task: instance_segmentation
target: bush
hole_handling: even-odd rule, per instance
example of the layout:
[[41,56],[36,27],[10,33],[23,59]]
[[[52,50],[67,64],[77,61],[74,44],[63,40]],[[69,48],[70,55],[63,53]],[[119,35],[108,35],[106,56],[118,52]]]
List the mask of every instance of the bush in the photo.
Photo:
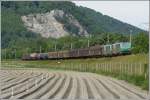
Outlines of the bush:
[[149,35],[146,33],[139,33],[133,37],[133,42],[132,43],[133,45],[132,52],[136,54],[137,53],[148,53],[149,49],[149,37],[148,39]]

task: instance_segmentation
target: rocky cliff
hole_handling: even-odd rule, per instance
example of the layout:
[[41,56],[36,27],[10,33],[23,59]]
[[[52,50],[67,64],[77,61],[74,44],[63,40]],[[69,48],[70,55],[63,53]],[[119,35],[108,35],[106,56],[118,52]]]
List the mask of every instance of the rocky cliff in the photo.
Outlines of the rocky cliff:
[[[33,31],[33,32],[41,34],[41,36],[48,38],[49,37],[58,38],[68,35],[70,35],[71,32],[73,35],[78,35],[87,36],[88,34],[87,32],[80,24],[77,19],[76,19],[70,14],[66,14],[61,10],[53,10],[50,12],[45,13],[39,14],[41,13],[35,14],[30,14],[25,16],[21,16],[21,18],[24,23],[24,24],[28,30]],[[67,25],[62,22],[65,20],[67,21]]]

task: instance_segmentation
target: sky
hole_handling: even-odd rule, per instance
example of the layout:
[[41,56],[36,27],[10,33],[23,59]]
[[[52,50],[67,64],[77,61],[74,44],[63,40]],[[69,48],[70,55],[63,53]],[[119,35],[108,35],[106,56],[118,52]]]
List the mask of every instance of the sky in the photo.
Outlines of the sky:
[[105,15],[107,15],[122,21],[138,27],[145,30],[148,30],[149,26],[149,1],[73,1],[76,5],[85,7],[93,9],[98,12],[100,12]]

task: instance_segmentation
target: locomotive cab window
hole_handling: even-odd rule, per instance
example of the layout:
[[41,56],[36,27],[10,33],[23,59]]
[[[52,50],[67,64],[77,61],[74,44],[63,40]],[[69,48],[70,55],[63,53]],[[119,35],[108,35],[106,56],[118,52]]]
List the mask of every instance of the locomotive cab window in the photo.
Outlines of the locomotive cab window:
[[110,46],[106,46],[106,52],[110,52]]
[[131,47],[131,43],[122,43],[122,48],[130,48]]
[[120,50],[121,49],[121,45],[120,44],[116,44],[116,50]]

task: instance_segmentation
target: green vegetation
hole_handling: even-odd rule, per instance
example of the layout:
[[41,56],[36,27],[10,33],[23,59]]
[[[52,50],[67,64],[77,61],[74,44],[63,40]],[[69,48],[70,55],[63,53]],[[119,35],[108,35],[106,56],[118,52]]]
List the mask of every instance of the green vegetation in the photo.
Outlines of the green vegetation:
[[97,58],[79,59],[61,60],[55,60],[31,61],[27,61],[15,60],[17,61],[12,60],[2,61],[2,67],[19,68],[43,68],[57,70],[71,70],[85,72],[90,72],[99,74],[104,75],[106,75],[120,79],[125,80],[129,82],[139,86],[143,89],[147,89],[148,91],[148,60],[148,54],[137,54],[139,55],[134,55],[122,56],[114,57],[108,58],[110,57],[104,58]]
[[[42,52],[54,51],[55,45],[56,43],[57,49],[58,50],[69,50],[72,42],[73,48],[82,48],[87,47],[87,41],[90,40],[90,46],[97,44],[106,44],[107,42],[107,34],[109,34],[110,39],[110,43],[112,43],[122,41],[129,41],[129,31],[132,30],[133,37],[135,37],[133,40],[133,46],[135,47],[133,50],[134,53],[138,53],[142,51],[142,52],[147,53],[148,51],[148,36],[147,32],[125,23],[123,23],[115,19],[97,12],[91,9],[83,7],[79,7],[74,4],[75,3],[64,1],[60,2],[49,2],[43,1],[45,2],[36,1],[30,2],[26,1],[24,2],[14,1],[16,2],[10,1],[2,1],[1,18],[2,22],[1,23],[1,34],[2,59],[6,59],[21,58],[22,55],[28,53],[36,52],[40,52],[40,48],[42,48]],[[59,39],[48,38],[48,39],[44,38],[37,34],[31,32],[27,30],[24,26],[22,20],[21,22],[21,17],[22,15],[26,15],[32,13],[44,13],[52,10],[54,9],[58,9],[62,10],[66,13],[69,13],[73,15],[87,30],[91,35],[91,37],[71,36],[63,37]],[[77,32],[79,30],[75,28],[75,27],[71,25],[64,19],[64,20],[60,21],[65,24],[66,29],[72,34]],[[138,33],[140,33],[140,36],[138,36]],[[56,19],[59,21],[59,18]],[[144,43],[144,45],[142,44],[140,43]]]
[[132,51],[134,52],[132,53],[145,53],[149,52],[149,41],[148,43],[149,39],[148,37],[150,37],[148,35],[143,33],[140,33],[136,35],[135,36],[133,39],[133,47],[134,47]]
[[[94,46],[96,44],[100,44],[102,45],[107,44],[107,35],[103,34],[99,35],[97,35],[93,36],[93,34],[90,38],[85,37],[71,36],[64,37],[57,39],[47,39],[36,36],[32,36],[36,38],[37,39],[29,38],[18,38],[18,40],[12,40],[7,48],[2,48],[2,59],[8,59],[21,58],[23,54],[31,53],[36,52],[40,52],[40,47],[41,49],[41,51],[44,52],[55,51],[55,46],[56,44],[56,49],[57,51],[64,50],[70,50],[72,43],[72,49],[80,48],[84,48],[88,46],[88,39],[90,42],[90,46]],[[132,43],[132,53],[136,54],[139,53],[148,53],[148,47],[149,43],[148,38],[148,34],[144,33],[140,33],[136,35],[134,35]],[[121,41],[129,41],[129,36],[125,35],[119,34],[108,33],[110,37],[109,39],[109,43],[113,43]],[[4,44],[7,44],[6,41]],[[3,42],[1,43],[3,44]],[[3,41],[3,38],[2,39]]]

